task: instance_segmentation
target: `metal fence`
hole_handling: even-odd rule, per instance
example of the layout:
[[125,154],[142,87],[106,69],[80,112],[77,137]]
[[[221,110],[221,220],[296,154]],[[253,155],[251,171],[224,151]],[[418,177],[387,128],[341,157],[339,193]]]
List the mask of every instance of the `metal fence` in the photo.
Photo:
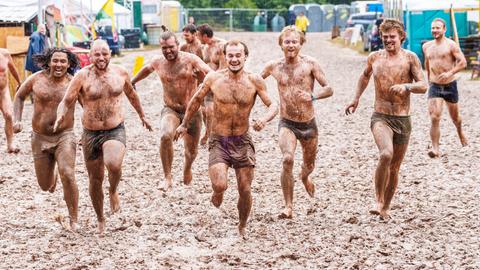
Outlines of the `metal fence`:
[[262,9],[237,9],[215,8],[195,8],[185,10],[186,15],[185,18],[192,17],[194,18],[196,25],[207,23],[216,31],[235,31],[239,32],[244,31],[258,32],[273,31],[280,31],[287,22],[288,10]]

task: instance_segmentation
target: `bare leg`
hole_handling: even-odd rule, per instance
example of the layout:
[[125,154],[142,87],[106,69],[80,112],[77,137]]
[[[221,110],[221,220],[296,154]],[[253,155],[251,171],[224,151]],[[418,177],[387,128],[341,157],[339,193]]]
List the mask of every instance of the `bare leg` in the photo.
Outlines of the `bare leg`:
[[195,124],[196,129],[193,136],[188,133],[184,135],[184,184],[189,185],[192,180],[192,173],[191,168],[194,161],[197,155],[198,151],[198,146],[199,140],[201,133],[201,121],[197,121]]
[[103,208],[103,203],[104,197],[102,187],[104,176],[104,166],[103,157],[101,156],[94,160],[85,160],[86,167],[88,172],[89,180],[89,192],[95,212],[96,212],[98,223],[98,233],[103,234],[105,227],[105,220]]
[[223,195],[228,185],[227,176],[228,166],[223,163],[216,163],[209,167],[209,175],[212,185],[213,193],[211,199],[212,204],[216,207],[220,207],[223,201]]
[[110,205],[111,213],[117,212],[120,208],[120,202],[117,190],[118,185],[121,179],[122,171],[122,166],[123,160],[125,153],[125,145],[121,142],[114,140],[110,140],[105,142],[102,146],[103,154],[103,158],[105,166],[108,172],[109,187],[109,191]]
[[446,102],[449,113],[452,120],[456,128],[458,136],[462,145],[463,146],[467,146],[468,142],[466,137],[462,129],[462,119],[459,112],[459,108],[458,103],[452,103]]
[[384,202],[383,207],[380,212],[381,218],[389,218],[388,212],[390,208],[390,204],[398,185],[399,170],[407,149],[408,144],[393,144],[393,155],[392,160],[390,166],[390,176],[386,184],[384,194]]
[[37,181],[40,187],[44,191],[51,191],[55,184],[55,164],[54,155],[49,155],[51,156],[47,156],[40,158],[34,158],[34,164]]
[[166,181],[166,185],[163,189],[166,191],[171,190],[173,184],[172,173],[171,173],[173,158],[174,151],[173,150],[173,141],[174,133],[176,129],[180,123],[180,119],[172,113],[168,113],[162,117],[160,134],[161,138],[160,147],[160,155]]
[[78,201],[79,193],[77,185],[75,179],[75,161],[76,149],[75,140],[72,136],[72,141],[67,143],[63,145],[57,149],[55,158],[57,162],[58,168],[58,172],[60,176],[62,183],[64,195],[64,199],[66,203],[70,218],[70,228],[75,231],[78,220]]
[[2,113],[5,120],[5,131],[7,142],[7,152],[10,153],[17,153],[21,150],[20,149],[14,146],[13,141],[13,107],[8,86],[3,89],[3,95],[0,96],[0,110]]
[[428,107],[431,120],[431,124],[430,135],[432,143],[432,149],[429,150],[428,154],[431,158],[435,158],[440,156],[439,146],[440,132],[440,123],[444,100],[440,98],[430,98],[428,101]]
[[318,138],[317,137],[307,140],[300,140],[303,152],[303,163],[300,175],[300,179],[301,179],[309,196],[313,198],[315,191],[315,184],[310,180],[309,176],[313,171],[315,167],[315,161],[317,152]]
[[207,143],[211,128],[212,123],[213,107],[213,102],[205,102],[205,115],[204,113],[206,120],[205,119],[206,128],[205,133],[201,140],[201,144],[204,145]]
[[370,213],[375,214],[381,214],[383,210],[384,200],[385,187],[390,177],[390,168],[393,156],[393,132],[385,123],[381,122],[376,122],[372,128],[372,132],[377,146],[379,151],[380,156],[378,164],[375,173],[375,186],[377,205],[377,210],[371,210]]
[[237,206],[239,213],[239,223],[238,227],[240,235],[245,238],[246,234],[245,229],[252,205],[251,186],[252,181],[254,176],[254,167],[245,167],[236,169],[236,174],[239,196]]
[[279,218],[292,218],[293,212],[293,193],[294,183],[293,172],[294,156],[297,140],[293,132],[286,128],[281,128],[279,134],[279,145],[283,156],[282,160],[283,166],[281,176],[281,184],[285,202],[285,208],[279,216]]

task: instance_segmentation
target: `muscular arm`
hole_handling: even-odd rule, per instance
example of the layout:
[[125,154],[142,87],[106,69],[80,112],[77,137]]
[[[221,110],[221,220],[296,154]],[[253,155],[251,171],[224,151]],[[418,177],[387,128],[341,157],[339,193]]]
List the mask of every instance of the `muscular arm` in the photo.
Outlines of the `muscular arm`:
[[191,99],[187,106],[186,112],[183,120],[181,125],[185,127],[187,123],[189,123],[192,117],[198,110],[205,96],[211,91],[210,87],[212,82],[212,74],[214,73],[210,73],[205,79],[203,83],[199,85],[198,89],[194,95]]
[[193,55],[192,53],[193,61],[193,66],[204,74],[208,74],[208,73],[213,71],[206,63],[201,60],[201,58],[196,55]]
[[25,98],[32,92],[33,82],[33,78],[31,78],[35,75],[32,75],[29,79],[25,80],[27,81],[21,85],[16,94],[14,100],[14,123],[21,122],[22,118],[23,111]]
[[6,57],[8,58],[8,66],[9,70],[11,73],[13,77],[14,77],[18,84],[19,85],[21,84],[19,75],[12,58],[10,54],[8,53],[6,53]]
[[411,68],[411,72],[413,77],[414,83],[408,84],[409,90],[412,93],[416,93],[421,94],[425,93],[428,87],[428,85],[421,67],[420,61],[416,55],[412,53],[410,54]]
[[273,62],[269,62],[264,68],[261,73],[260,76],[264,79],[270,76],[272,72],[274,64]]
[[141,105],[140,100],[138,95],[134,89],[132,83],[131,83],[127,72],[125,70],[125,75],[124,73],[125,79],[124,92],[128,99],[130,103],[137,113],[139,115],[140,119],[144,119],[145,115],[143,109]]
[[131,83],[133,85],[135,85],[137,82],[142,80],[152,73],[154,70],[152,63],[149,64],[143,67],[142,68],[138,73],[137,75],[132,78]]
[[54,126],[54,133],[58,127],[63,121],[68,112],[78,99],[79,93],[82,88],[82,84],[85,80],[85,69],[76,74],[68,86],[65,95],[62,100],[58,106],[57,111],[56,122]]
[[267,90],[266,85],[264,81],[260,76],[256,75],[255,74],[254,81],[258,96],[259,96],[263,103],[267,106],[268,110],[266,114],[264,116],[262,120],[262,121],[267,122],[271,121],[276,115],[278,112],[278,107],[276,103],[272,103],[272,102],[267,92]]
[[373,72],[373,68],[372,67],[374,54],[371,54],[367,59],[367,65],[363,72],[362,73],[358,81],[356,90],[354,100],[358,101],[365,90],[367,86],[371,76]]
[[429,61],[426,53],[427,49],[427,44],[424,44],[422,47],[422,49],[425,60],[424,65],[425,63],[425,68],[427,72],[427,79],[430,80],[430,74]]
[[452,47],[452,54],[455,59],[456,62],[452,70],[449,71],[453,74],[454,74],[466,68],[467,64],[465,57],[461,51],[459,46],[457,44],[453,44]]
[[314,77],[322,87],[316,94],[312,94],[313,99],[322,99],[327,98],[333,95],[333,90],[328,84],[326,80],[325,75],[318,62],[314,61],[312,73]]

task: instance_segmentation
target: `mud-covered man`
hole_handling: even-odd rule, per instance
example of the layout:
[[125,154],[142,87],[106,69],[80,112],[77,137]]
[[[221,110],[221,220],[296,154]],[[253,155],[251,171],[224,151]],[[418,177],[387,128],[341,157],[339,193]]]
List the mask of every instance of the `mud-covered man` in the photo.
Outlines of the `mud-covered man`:
[[462,120],[460,115],[458,102],[459,98],[456,79],[455,75],[466,67],[466,60],[459,46],[453,41],[445,37],[446,27],[446,23],[443,19],[437,18],[431,23],[431,32],[434,40],[428,42],[423,45],[423,51],[425,58],[425,66],[430,84],[428,95],[428,107],[431,120],[431,124],[430,135],[432,143],[432,147],[427,154],[432,158],[440,157],[439,143],[440,137],[440,122],[444,103],[446,103],[450,116],[456,128],[462,146],[466,146],[468,143],[465,135],[462,129]]
[[64,96],[68,85],[72,79],[75,69],[79,67],[79,61],[75,54],[64,48],[52,48],[43,53],[34,56],[34,60],[43,70],[32,75],[21,85],[15,97],[14,104],[14,114],[15,118],[14,133],[20,132],[23,128],[21,122],[25,99],[33,94],[33,109],[31,143],[35,171],[38,183],[43,191],[54,192],[57,182],[57,171],[62,182],[65,201],[68,209],[70,220],[69,229],[75,230],[78,222],[78,190],[75,177],[76,141],[73,130],[74,124],[74,106],[67,111],[62,125],[54,132],[54,125],[57,115],[57,108]]
[[253,128],[258,132],[277,114],[277,106],[272,103],[267,93],[266,86],[262,78],[243,69],[248,52],[247,45],[237,40],[231,40],[225,44],[224,51],[228,65],[228,68],[207,75],[202,85],[188,105],[185,117],[181,125],[177,128],[176,139],[187,132],[189,122],[198,110],[203,100],[208,94],[212,92],[214,113],[212,119],[212,129],[209,141],[209,174],[213,190],[211,201],[217,208],[222,204],[224,192],[227,188],[227,176],[228,168],[231,167],[235,170],[239,194],[238,205],[240,223],[238,227],[240,235],[245,236],[245,228],[252,205],[251,186],[254,174],[255,158],[255,151],[252,139],[248,132],[249,128],[249,116],[256,99],[257,94],[268,109],[263,117],[253,122]]
[[[211,70],[197,55],[179,51],[179,43],[174,33],[166,32],[160,36],[160,44],[162,51],[162,55],[155,58],[138,73],[132,80],[133,85],[145,78],[153,72],[157,73],[163,85],[163,98],[165,105],[161,112],[160,147],[160,155],[166,181],[165,190],[171,190],[173,183],[172,171],[173,153],[173,140],[176,128],[178,127],[184,118],[187,105],[197,88],[196,70],[205,74],[210,72]],[[198,144],[201,133],[202,121],[202,115],[198,112],[192,117],[188,123],[188,131],[184,138],[184,184],[189,185],[192,180],[192,174],[191,170],[192,164],[196,157],[198,150]]]
[[[282,154],[283,166],[281,176],[281,184],[285,202],[285,208],[278,217],[283,218],[292,218],[293,212],[293,195],[294,183],[293,168],[295,151],[298,139],[303,151],[303,163],[300,176],[308,194],[313,198],[315,190],[315,186],[309,176],[314,170],[317,151],[318,137],[318,131],[315,117],[314,104],[315,100],[327,98],[332,95],[333,91],[326,80],[325,75],[316,59],[299,53],[305,41],[304,34],[293,26],[289,26],[284,28],[279,37],[279,44],[284,54],[284,58],[268,63],[261,75],[266,78],[272,75],[277,82],[280,100],[279,144]],[[314,92],[315,80],[319,83],[321,88]]]
[[[223,50],[224,45],[226,41],[222,39],[215,37],[213,30],[208,24],[201,24],[197,29],[198,38],[203,45],[203,59],[214,71],[218,70],[223,69],[227,67],[225,56]],[[204,101],[204,108],[202,108],[204,119],[205,127],[206,125],[205,133],[201,140],[201,144],[203,145],[207,142],[211,128],[212,121],[213,105],[212,95],[208,94]]]
[[194,54],[198,56],[199,58],[203,59],[202,45],[198,38],[197,33],[197,28],[196,26],[192,24],[188,24],[182,29],[183,35],[183,37],[186,43],[185,43],[180,46],[180,51],[182,51]]
[[84,68],[74,76],[61,103],[58,107],[56,120],[53,131],[61,130],[67,122],[69,113],[77,100],[81,101],[83,108],[82,124],[84,129],[82,136],[83,153],[89,178],[89,192],[97,216],[99,233],[103,233],[105,228],[105,220],[103,208],[103,201],[104,197],[102,188],[104,177],[104,167],[108,172],[110,207],[112,214],[120,210],[120,202],[117,190],[122,175],[122,164],[125,153],[126,141],[124,118],[123,98],[125,94],[138,114],[145,128],[153,130],[146,119],[138,96],[131,85],[129,76],[126,70],[121,66],[110,64],[111,54],[107,43],[103,40],[97,40],[93,43],[90,53],[90,60],[93,64]]
[[346,106],[345,113],[348,115],[355,112],[359,104],[360,98],[367,86],[371,76],[373,75],[375,87],[375,95],[374,112],[371,118],[371,130],[380,155],[378,164],[375,173],[375,185],[377,208],[369,213],[379,215],[383,218],[388,218],[390,205],[398,184],[399,170],[408,146],[411,130],[411,122],[409,114],[410,108],[410,94],[422,94],[426,92],[427,84],[418,58],[413,52],[400,48],[406,36],[403,24],[397,20],[391,19],[385,19],[380,28],[381,35],[385,49],[370,54],[367,59],[367,65],[360,77],[353,101]]
[[4,128],[6,136],[7,144],[7,153],[17,153],[21,150],[15,146],[13,141],[14,137],[13,126],[13,108],[12,101],[10,96],[9,85],[8,73],[9,71],[20,86],[20,78],[12,58],[8,50],[0,48],[0,110],[4,118],[5,122]]

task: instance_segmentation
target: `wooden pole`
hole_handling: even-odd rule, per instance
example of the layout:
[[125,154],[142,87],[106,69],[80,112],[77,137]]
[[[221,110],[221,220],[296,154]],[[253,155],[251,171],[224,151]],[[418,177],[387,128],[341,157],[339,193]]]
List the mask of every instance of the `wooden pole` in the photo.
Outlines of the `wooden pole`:
[[450,16],[451,22],[453,33],[454,40],[459,46],[459,39],[456,25],[455,16],[453,8],[453,6],[452,4],[450,11]]

